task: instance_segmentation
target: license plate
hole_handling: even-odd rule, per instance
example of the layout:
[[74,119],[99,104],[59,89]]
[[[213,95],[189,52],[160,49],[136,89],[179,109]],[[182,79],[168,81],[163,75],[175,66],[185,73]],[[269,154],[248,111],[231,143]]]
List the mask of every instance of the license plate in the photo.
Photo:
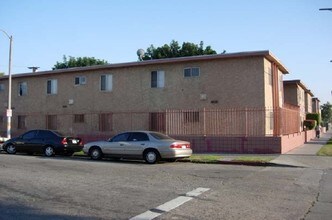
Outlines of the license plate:
[[182,149],[186,149],[186,146],[184,145],[182,145]]
[[79,142],[75,139],[73,139],[72,142],[73,144],[77,144]]

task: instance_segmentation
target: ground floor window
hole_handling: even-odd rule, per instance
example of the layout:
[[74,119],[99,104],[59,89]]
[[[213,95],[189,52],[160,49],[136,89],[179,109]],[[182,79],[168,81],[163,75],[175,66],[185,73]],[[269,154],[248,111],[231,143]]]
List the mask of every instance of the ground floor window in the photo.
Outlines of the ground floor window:
[[149,130],[161,132],[165,132],[166,130],[166,114],[163,112],[150,112],[149,115]]
[[197,111],[186,111],[188,112],[183,112],[184,120],[185,123],[190,123],[199,122],[199,112]]
[[74,117],[74,123],[84,123],[85,119],[84,114],[75,114]]
[[99,131],[112,131],[112,113],[101,113],[103,114],[99,114]]
[[46,118],[46,128],[50,130],[57,130],[57,115],[47,115]]
[[22,115],[19,115],[18,117],[18,121],[17,128],[20,129],[26,129],[26,116]]

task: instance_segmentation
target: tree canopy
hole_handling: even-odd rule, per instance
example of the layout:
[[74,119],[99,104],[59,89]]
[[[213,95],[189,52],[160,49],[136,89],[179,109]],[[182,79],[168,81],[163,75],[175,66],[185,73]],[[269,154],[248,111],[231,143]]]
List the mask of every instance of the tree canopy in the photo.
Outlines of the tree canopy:
[[[217,52],[210,47],[212,46],[208,46],[204,48],[204,44],[202,40],[199,45],[193,43],[187,42],[183,42],[182,46],[180,46],[178,42],[174,40],[172,40],[172,42],[168,45],[169,44],[164,44],[163,46],[155,48],[153,44],[148,48],[147,49],[144,58],[143,56],[143,60],[158,59],[168,58],[183,57],[191,56],[204,55],[217,54]],[[225,53],[226,51],[222,52]]]
[[321,110],[322,120],[324,123],[325,124],[332,122],[332,106],[328,101],[327,103],[320,106]]
[[83,67],[88,66],[101,65],[108,64],[108,62],[104,60],[100,60],[93,57],[80,57],[76,58],[71,56],[69,56],[69,60],[64,54],[63,58],[63,62],[58,62],[54,65],[53,70],[60,69],[65,69],[75,67]]

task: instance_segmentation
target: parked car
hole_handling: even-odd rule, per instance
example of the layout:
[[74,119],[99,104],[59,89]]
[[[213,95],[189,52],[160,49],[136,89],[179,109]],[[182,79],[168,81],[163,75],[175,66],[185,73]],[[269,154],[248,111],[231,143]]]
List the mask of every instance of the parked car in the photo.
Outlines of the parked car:
[[71,155],[75,152],[81,151],[83,147],[82,139],[75,137],[71,137],[65,136],[56,131],[46,130],[32,130],[25,133],[18,137],[13,138],[8,140],[3,143],[3,150],[10,154],[14,154],[17,152],[25,152],[29,154],[38,153],[42,153],[48,157],[53,156],[56,154],[62,154]]
[[2,137],[0,137],[0,152],[4,150],[3,149],[2,147],[4,142],[8,140],[8,138]]
[[93,160],[99,160],[106,156],[115,158],[140,159],[144,159],[148,164],[153,164],[163,159],[163,160],[174,161],[179,158],[184,158],[192,156],[192,150],[190,147],[190,143],[185,141],[176,140],[164,134],[151,131],[130,131],[128,132],[121,133],[106,141],[99,141],[87,143],[85,144],[83,149],[84,153],[89,155]]

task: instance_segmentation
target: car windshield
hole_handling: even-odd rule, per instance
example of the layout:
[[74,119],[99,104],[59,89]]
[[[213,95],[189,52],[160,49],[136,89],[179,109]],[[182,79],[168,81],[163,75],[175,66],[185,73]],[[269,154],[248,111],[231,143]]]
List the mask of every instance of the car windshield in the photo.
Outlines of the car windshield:
[[162,140],[172,140],[174,139],[170,137],[161,133],[151,133],[149,134],[155,138],[155,139]]

